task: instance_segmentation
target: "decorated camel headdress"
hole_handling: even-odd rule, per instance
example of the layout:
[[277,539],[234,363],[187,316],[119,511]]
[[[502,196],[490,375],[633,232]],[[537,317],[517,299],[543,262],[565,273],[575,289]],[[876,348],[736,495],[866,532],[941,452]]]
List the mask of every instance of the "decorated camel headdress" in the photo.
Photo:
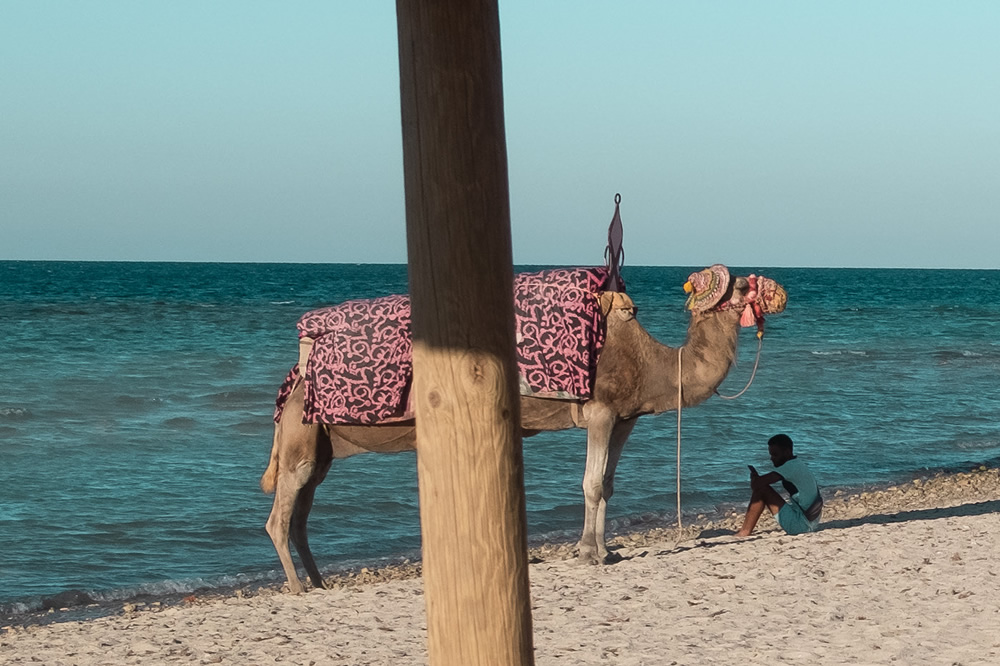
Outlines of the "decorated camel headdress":
[[705,312],[718,304],[726,292],[730,281],[730,273],[727,267],[721,264],[715,264],[701,271],[691,274],[684,286],[685,292],[690,293],[685,306],[693,312]]
[[706,312],[713,309],[724,310],[739,307],[744,308],[739,321],[742,327],[758,326],[758,335],[762,335],[763,329],[764,315],[783,312],[787,303],[787,292],[772,279],[752,274],[748,276],[748,292],[738,303],[731,300],[723,300],[728,291],[731,278],[728,268],[721,264],[716,264],[690,275],[683,288],[689,295],[685,306],[693,312]]

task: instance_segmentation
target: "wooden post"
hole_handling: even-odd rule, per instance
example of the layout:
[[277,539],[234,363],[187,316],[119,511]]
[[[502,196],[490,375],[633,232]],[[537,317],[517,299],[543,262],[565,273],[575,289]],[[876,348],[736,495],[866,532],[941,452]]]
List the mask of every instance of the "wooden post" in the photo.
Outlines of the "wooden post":
[[413,399],[416,415],[418,473],[430,663],[436,666],[490,664],[529,665],[533,663],[517,370],[515,361],[509,200],[503,109],[498,9],[496,0],[397,0],[409,273],[412,314],[414,376]]

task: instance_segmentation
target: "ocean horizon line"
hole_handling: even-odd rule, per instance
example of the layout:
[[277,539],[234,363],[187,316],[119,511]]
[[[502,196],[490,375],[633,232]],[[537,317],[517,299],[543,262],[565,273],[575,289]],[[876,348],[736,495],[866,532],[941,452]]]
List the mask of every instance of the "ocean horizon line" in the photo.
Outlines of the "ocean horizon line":
[[[407,262],[389,262],[379,261],[357,262],[324,262],[291,260],[279,261],[235,260],[192,260],[100,259],[0,259],[0,264],[83,264],[132,265],[139,264],[162,265],[220,265],[247,266],[277,266],[281,265],[316,266],[407,266]],[[809,270],[835,270],[862,271],[869,270],[892,271],[1000,271],[1000,267],[968,267],[946,266],[930,267],[918,266],[818,266],[771,264],[755,264],[725,263],[729,268],[747,268],[752,266],[768,269]],[[603,262],[549,263],[516,263],[512,264],[516,268],[537,268],[603,265]],[[625,263],[622,268],[684,268],[702,266],[702,263],[684,264],[641,264]]]

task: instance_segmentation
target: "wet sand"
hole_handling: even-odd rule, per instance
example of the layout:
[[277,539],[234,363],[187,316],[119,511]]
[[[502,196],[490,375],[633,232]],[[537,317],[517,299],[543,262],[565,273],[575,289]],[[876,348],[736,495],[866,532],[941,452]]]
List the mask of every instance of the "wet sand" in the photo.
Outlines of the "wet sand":
[[[820,531],[790,538],[766,515],[754,536],[742,540],[731,535],[741,517],[734,515],[677,530],[665,526],[611,539],[620,561],[604,566],[578,566],[570,557],[573,548],[567,544],[532,548],[530,569],[536,663],[541,664],[836,664],[998,664],[1000,653],[1000,470],[983,468],[967,473],[940,475],[872,492],[829,494]],[[31,626],[11,625],[0,630],[0,664],[92,665],[101,664],[427,664],[423,597],[418,565],[360,572],[331,579],[332,589],[296,596],[265,589],[241,590],[228,597],[190,597],[179,605],[127,604],[114,616]]]

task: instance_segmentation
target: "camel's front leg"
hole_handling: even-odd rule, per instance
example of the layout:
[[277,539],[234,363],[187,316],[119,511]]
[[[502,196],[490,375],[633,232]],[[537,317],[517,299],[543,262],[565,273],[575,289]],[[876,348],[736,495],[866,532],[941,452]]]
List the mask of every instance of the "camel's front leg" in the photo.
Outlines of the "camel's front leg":
[[[603,514],[601,510],[604,477],[609,455],[609,446],[614,426],[614,416],[609,408],[603,405],[595,405],[592,401],[589,405],[587,440],[587,456],[583,484],[585,504],[583,531],[578,546],[580,563],[603,563],[603,556],[599,554],[599,550],[604,548],[603,527]],[[598,535],[597,530],[599,514],[602,533]]]
[[619,422],[615,425],[612,431],[602,485],[602,494],[597,513],[595,529],[595,537],[597,545],[597,553],[601,561],[605,561],[608,555],[605,540],[605,526],[607,505],[614,492],[614,475],[625,444],[635,425],[636,417],[628,420]]

